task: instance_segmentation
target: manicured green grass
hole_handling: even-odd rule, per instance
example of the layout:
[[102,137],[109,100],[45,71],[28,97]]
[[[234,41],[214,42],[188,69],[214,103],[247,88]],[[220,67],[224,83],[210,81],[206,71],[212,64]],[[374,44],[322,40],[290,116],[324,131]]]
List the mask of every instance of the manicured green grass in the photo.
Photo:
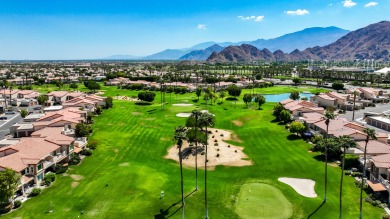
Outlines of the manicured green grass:
[[[114,101],[114,107],[96,118],[93,127],[94,131],[90,139],[98,142],[98,147],[92,156],[87,158],[78,166],[73,166],[65,175],[59,175],[55,183],[49,188],[44,190],[41,195],[24,203],[20,209],[2,217],[7,218],[74,218],[79,216],[86,218],[166,218],[180,208],[180,172],[178,163],[163,158],[168,148],[174,145],[173,136],[174,127],[185,124],[185,119],[174,116],[179,112],[188,112],[195,108],[202,109],[206,107],[203,100],[195,103],[194,107],[174,107],[169,103],[163,111],[160,107],[160,96],[158,92],[154,104],[147,106],[139,106],[129,101]],[[246,109],[241,97],[235,108],[233,102],[225,101],[220,105],[208,106],[208,110],[216,116],[216,128],[232,130],[242,140],[233,144],[243,146],[245,152],[254,163],[254,166],[238,167],[219,166],[208,174],[209,218],[240,218],[236,211],[236,205],[242,185],[250,182],[265,183],[279,189],[292,205],[293,213],[291,218],[306,218],[321,205],[324,194],[324,163],[315,159],[319,154],[308,152],[311,146],[302,140],[294,138],[284,129],[284,125],[278,125],[271,114],[274,103],[266,103],[261,110]],[[326,218],[333,219],[338,217],[338,204],[340,168],[329,166],[328,201],[311,218]],[[357,218],[359,213],[359,190],[354,185],[353,177],[345,177],[344,194],[344,218]],[[200,170],[199,190],[186,198],[185,214],[187,218],[204,218],[204,193],[203,170]],[[307,178],[316,181],[317,198],[306,198],[299,195],[289,186],[278,181],[279,177]],[[195,169],[184,168],[184,190],[187,195],[193,192],[195,187]],[[364,218],[379,218],[383,210],[364,203]],[[191,104],[196,98],[194,94],[172,95],[172,103],[187,101]],[[110,95],[117,94],[130,96],[138,94],[134,91],[116,90],[116,87],[102,87]],[[231,120],[240,120],[244,126],[235,126]],[[180,210],[170,218],[181,218]],[[160,191],[165,191],[165,197],[160,199]],[[52,204],[54,212],[46,214]],[[290,89],[292,88],[283,88],[284,93]],[[168,93],[165,100],[170,101]]]
[[259,219],[267,219],[271,218],[276,219],[285,219],[289,218],[292,214],[292,205],[283,194],[280,190],[270,185],[262,183],[247,183],[242,186],[238,199],[236,210],[237,213],[241,218],[246,219],[256,218]]

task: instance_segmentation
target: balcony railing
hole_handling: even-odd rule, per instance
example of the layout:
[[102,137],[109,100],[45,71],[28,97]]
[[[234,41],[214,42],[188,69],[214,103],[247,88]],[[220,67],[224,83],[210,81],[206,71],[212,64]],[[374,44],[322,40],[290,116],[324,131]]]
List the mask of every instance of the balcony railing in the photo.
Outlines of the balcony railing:
[[386,189],[389,190],[390,190],[390,186],[389,181],[385,179],[380,175],[379,176],[378,181],[381,182],[382,185],[385,186]]
[[[367,157],[366,160],[366,168],[368,169],[370,162],[370,158]],[[364,158],[363,157],[359,157],[359,161],[363,166],[364,162]]]

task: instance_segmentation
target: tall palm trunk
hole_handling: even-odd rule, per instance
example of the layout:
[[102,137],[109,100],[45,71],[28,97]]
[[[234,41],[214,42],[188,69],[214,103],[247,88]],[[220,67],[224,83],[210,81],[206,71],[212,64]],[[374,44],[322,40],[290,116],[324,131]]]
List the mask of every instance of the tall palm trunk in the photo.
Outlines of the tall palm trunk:
[[339,219],[343,218],[342,217],[342,203],[343,181],[344,172],[345,160],[346,151],[346,147],[344,147],[343,150],[342,166],[341,171],[340,188],[339,207]]
[[197,192],[198,188],[198,169],[197,162],[198,146],[197,132],[198,122],[198,117],[196,114],[195,120],[196,118],[195,125],[195,164],[196,170],[195,168],[196,178],[196,189],[195,189]]
[[359,218],[362,219],[362,202],[363,192],[364,182],[364,178],[366,174],[366,170],[365,172],[366,166],[366,154],[368,142],[368,138],[365,143],[364,155],[363,158],[364,158],[363,165],[362,177],[361,181],[360,196],[360,214]]
[[353,110],[352,121],[354,121],[355,115],[355,108],[356,96],[356,92],[355,90],[353,94],[354,94],[353,106]]
[[207,193],[207,160],[208,144],[208,132],[207,125],[208,127],[207,123],[205,128],[206,132],[206,140],[205,157],[205,179],[204,177],[205,183],[205,194],[204,192],[205,200],[205,218],[208,219],[208,210]]
[[327,198],[327,191],[328,175],[328,164],[327,166],[328,162],[328,140],[329,136],[328,131],[329,124],[327,124],[327,132],[325,148],[325,189],[324,202],[326,202]]
[[185,204],[184,199],[184,190],[183,186],[184,188],[183,181],[183,174],[182,161],[182,157],[181,144],[179,147],[179,153],[180,167],[181,183],[181,188],[182,204],[182,219],[184,219],[184,208]]

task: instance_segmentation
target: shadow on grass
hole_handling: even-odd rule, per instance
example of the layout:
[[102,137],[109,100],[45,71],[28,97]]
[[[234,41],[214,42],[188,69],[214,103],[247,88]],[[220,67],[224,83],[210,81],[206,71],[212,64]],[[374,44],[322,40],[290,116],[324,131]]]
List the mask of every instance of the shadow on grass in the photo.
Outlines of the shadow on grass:
[[301,137],[294,134],[289,134],[291,135],[287,136],[287,139],[291,141],[297,140],[302,138]]
[[316,214],[319,209],[321,209],[321,207],[327,202],[323,201],[315,210],[315,211],[310,214],[307,218],[308,219],[309,219],[314,215]]
[[[171,206],[164,210],[162,209],[160,209],[160,213],[155,215],[154,216],[155,219],[167,219],[171,217],[177,213],[180,209],[182,209],[183,206],[181,206],[173,212],[173,213],[169,215],[169,210],[173,207],[182,202],[181,201],[181,200],[177,202],[172,204]],[[193,190],[193,191],[184,197],[184,199],[185,199],[197,191],[198,190]]]
[[[320,154],[313,157],[313,158],[317,160],[318,161],[325,162],[325,155],[324,154]],[[328,158],[329,160],[329,157]]]
[[147,102],[136,102],[135,105],[141,105],[139,106],[147,105],[151,105],[151,103]]
[[234,97],[229,97],[224,100],[231,101],[237,101],[238,99]]
[[200,100],[195,99],[193,99],[192,102],[196,103]]

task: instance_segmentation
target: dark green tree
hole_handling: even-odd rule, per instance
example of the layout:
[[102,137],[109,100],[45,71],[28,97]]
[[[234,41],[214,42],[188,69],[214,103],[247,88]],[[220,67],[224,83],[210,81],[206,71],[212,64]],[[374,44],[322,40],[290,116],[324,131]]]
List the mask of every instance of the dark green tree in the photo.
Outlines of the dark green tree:
[[89,135],[90,131],[90,127],[87,125],[83,123],[79,123],[76,125],[75,132],[75,136],[78,137],[87,137]]
[[265,103],[266,103],[266,101],[265,97],[259,94],[255,96],[255,101],[258,105],[258,109],[260,110],[262,105]]
[[148,102],[152,102],[154,99],[156,95],[154,92],[147,91],[143,91],[138,93],[138,98],[143,101]]
[[298,100],[300,97],[299,92],[295,91],[293,91],[292,93],[291,91],[290,97],[289,95],[290,99],[294,100]]

